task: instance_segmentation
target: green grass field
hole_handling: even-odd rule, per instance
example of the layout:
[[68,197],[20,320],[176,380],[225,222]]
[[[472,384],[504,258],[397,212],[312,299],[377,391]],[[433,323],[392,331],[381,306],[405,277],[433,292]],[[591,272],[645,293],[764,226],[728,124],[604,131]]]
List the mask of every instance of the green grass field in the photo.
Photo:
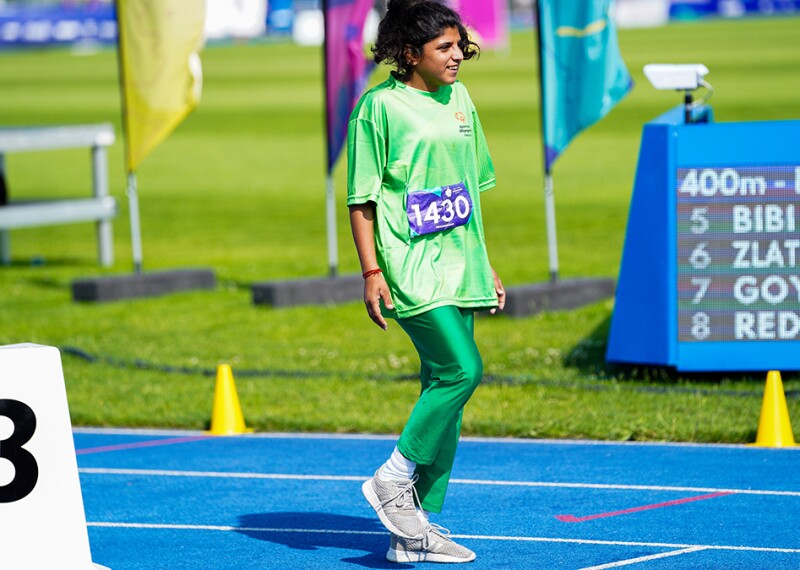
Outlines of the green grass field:
[[[12,233],[13,266],[0,269],[0,344],[30,342],[81,349],[99,358],[93,362],[65,353],[63,359],[73,423],[85,425],[205,427],[210,417],[214,379],[203,373],[226,361],[232,365],[247,424],[259,430],[398,432],[419,388],[412,378],[418,365],[412,345],[396,325],[384,334],[367,319],[361,303],[275,310],[251,305],[250,284],[264,280],[324,276],[327,270],[324,212],[324,149],[320,50],[272,42],[210,46],[204,52],[204,95],[199,109],[141,165],[139,179],[145,270],[210,266],[220,280],[217,290],[103,304],[72,303],[70,285],[75,278],[131,272],[115,52],[107,50],[84,56],[60,50],[0,53],[0,125],[113,122],[119,137],[110,154],[112,191],[122,206],[115,228],[115,267],[104,271],[96,265],[94,228],[88,224],[20,230]],[[681,375],[659,368],[610,368],[603,359],[612,300],[578,310],[517,318],[480,318],[477,333],[489,377],[468,406],[464,426],[466,433],[504,436],[738,442],[754,440],[764,380],[761,376]],[[578,137],[555,166],[561,276],[617,276],[642,124],[680,102],[680,94],[654,91],[643,77],[642,65],[652,62],[701,62],[709,66],[715,116],[719,122],[800,118],[800,50],[794,49],[799,18],[681,23],[662,28],[620,31],[621,51],[638,86],[605,120]],[[534,33],[517,32],[508,53],[488,52],[463,67],[462,75],[481,114],[498,175],[499,187],[483,196],[487,237],[493,264],[508,286],[546,280],[547,272]],[[10,155],[6,160],[11,197],[83,196],[89,194],[89,161],[85,150]],[[347,221],[344,160],[336,168],[340,269],[344,274],[358,270]],[[800,387],[800,377],[786,374],[783,383],[791,397]],[[800,422],[799,399],[789,397],[790,414]],[[381,81],[388,71],[379,68],[372,81]]]

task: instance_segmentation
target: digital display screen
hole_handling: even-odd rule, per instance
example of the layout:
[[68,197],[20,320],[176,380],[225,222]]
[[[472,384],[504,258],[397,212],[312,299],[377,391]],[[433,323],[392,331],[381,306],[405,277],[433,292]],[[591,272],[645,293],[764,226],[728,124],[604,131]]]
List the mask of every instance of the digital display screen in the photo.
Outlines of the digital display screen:
[[680,342],[800,340],[800,164],[677,168],[676,185],[678,338]]

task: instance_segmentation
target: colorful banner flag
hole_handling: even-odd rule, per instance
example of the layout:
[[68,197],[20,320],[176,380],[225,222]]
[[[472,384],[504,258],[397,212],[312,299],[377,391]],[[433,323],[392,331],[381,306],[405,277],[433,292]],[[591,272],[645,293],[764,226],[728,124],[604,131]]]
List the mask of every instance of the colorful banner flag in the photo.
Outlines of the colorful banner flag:
[[448,5],[459,13],[462,19],[475,34],[474,40],[483,48],[496,49],[503,48],[508,45],[508,33],[509,21],[507,0],[450,0]]
[[128,172],[133,172],[143,160],[198,105],[202,84],[202,70],[198,53],[204,42],[205,0],[117,0],[120,68],[124,105],[123,115],[126,139],[126,164]]
[[365,54],[363,42],[363,30],[368,13],[374,4],[374,0],[323,0],[323,7],[325,22],[325,55],[326,111],[328,162],[328,173],[331,172],[346,139],[349,116],[364,88],[373,65]]
[[631,89],[632,81],[620,54],[614,22],[609,13],[612,0],[538,0],[543,129],[545,148],[545,169],[549,174],[553,163],[575,135],[604,117]]

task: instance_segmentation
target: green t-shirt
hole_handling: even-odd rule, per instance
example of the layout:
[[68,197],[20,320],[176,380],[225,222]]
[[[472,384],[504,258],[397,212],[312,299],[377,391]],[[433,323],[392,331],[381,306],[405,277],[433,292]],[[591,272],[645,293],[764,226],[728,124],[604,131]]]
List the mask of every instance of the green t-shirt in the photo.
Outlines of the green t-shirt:
[[384,311],[385,316],[405,318],[445,305],[478,308],[497,306],[497,298],[484,240],[479,193],[495,186],[494,170],[477,113],[465,87],[459,82],[431,93],[414,89],[391,77],[364,94],[351,115],[348,128],[348,206],[374,202],[376,206],[375,233],[377,259],[390,288],[395,311]]

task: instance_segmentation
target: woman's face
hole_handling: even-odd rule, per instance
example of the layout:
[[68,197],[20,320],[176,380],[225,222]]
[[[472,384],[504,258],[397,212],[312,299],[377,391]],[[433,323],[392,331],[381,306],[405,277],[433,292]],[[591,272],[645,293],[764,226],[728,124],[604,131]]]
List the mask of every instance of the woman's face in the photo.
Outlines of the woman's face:
[[409,54],[409,63],[413,66],[411,76],[405,84],[418,89],[431,92],[438,90],[440,86],[453,84],[456,80],[459,67],[463,60],[463,54],[457,43],[461,40],[458,29],[454,27],[444,29],[442,35],[424,44],[421,56],[417,58]]

